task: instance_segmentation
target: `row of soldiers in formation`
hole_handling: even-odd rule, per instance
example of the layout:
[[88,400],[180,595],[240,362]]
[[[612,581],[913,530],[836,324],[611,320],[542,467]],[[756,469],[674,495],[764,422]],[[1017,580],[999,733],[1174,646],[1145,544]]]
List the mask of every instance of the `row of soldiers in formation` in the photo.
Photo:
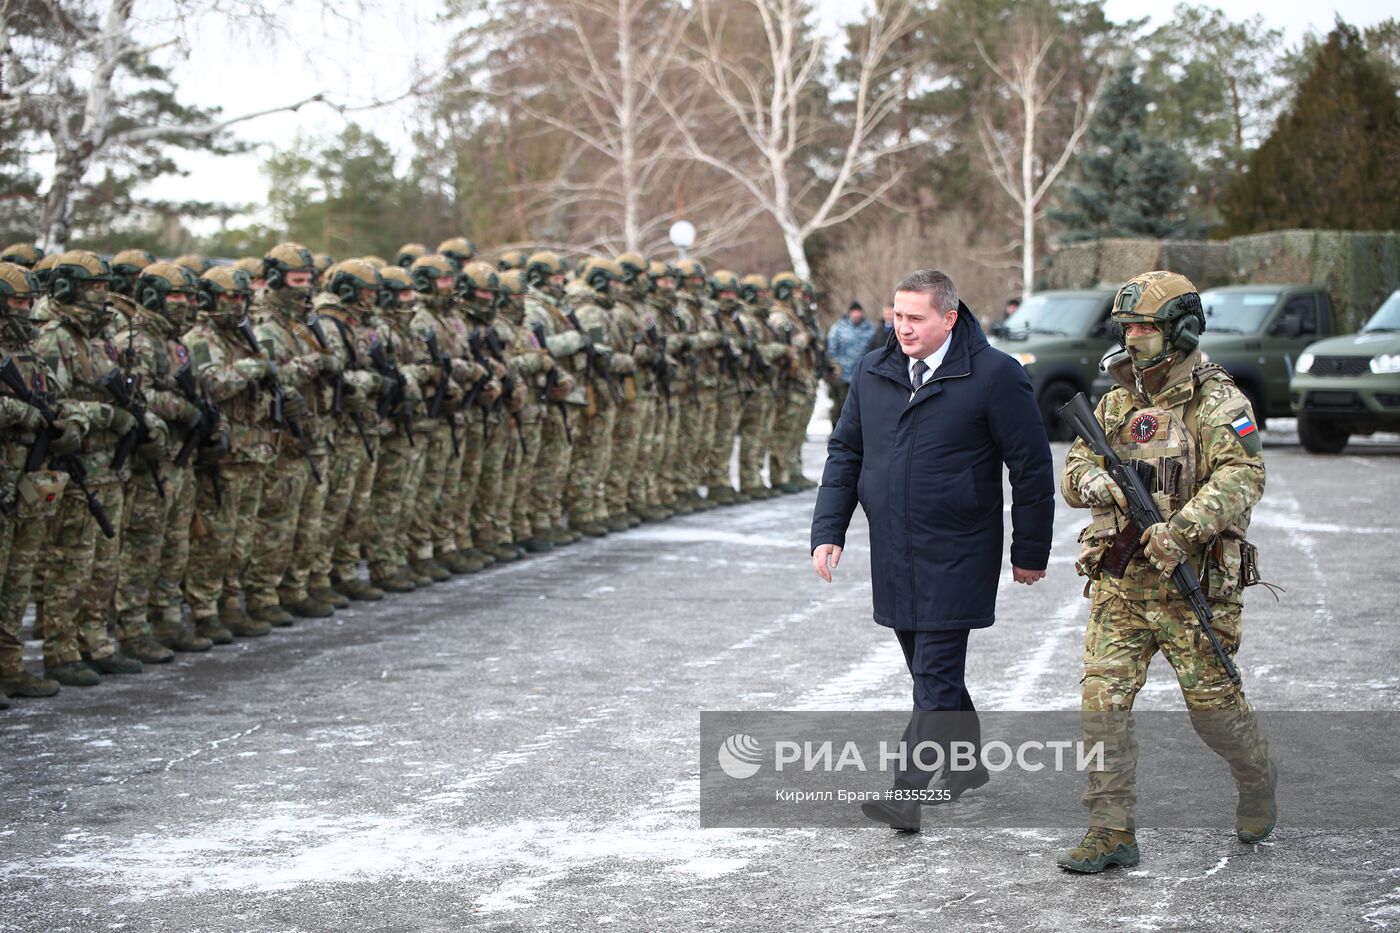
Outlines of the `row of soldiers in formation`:
[[[104,258],[82,249],[47,256],[24,244],[0,253],[0,430],[4,437],[0,501],[0,697],[47,695],[230,641],[397,593],[651,520],[811,488],[801,469],[801,446],[827,361],[809,286],[790,272],[772,277],[707,271],[699,261],[652,262],[635,253],[568,264],[552,251],[507,251],[496,264],[475,260],[475,245],[457,236],[432,251],[406,243],[392,264],[373,256],[334,262],[292,242],[229,265],[189,255],[166,263],[139,249]],[[43,642],[43,678],[22,666],[21,623],[32,597]],[[730,462],[738,435],[739,488],[731,483]]]

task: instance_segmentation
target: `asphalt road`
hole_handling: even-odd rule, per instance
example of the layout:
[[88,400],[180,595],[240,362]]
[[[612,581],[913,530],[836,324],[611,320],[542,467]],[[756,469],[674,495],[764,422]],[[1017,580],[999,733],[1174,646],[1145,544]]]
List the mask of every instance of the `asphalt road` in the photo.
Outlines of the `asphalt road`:
[[[698,719],[702,709],[908,709],[908,680],[892,636],[870,620],[867,534],[859,517],[834,586],[812,575],[805,550],[813,493],[655,524],[337,615],[45,701],[19,701],[0,717],[0,930],[215,930],[340,931],[575,929],[1383,929],[1400,927],[1400,831],[1336,832],[1288,825],[1256,848],[1240,845],[1229,828],[1140,832],[1141,866],[1097,877],[1066,876],[1052,864],[1055,851],[1078,840],[1066,830],[939,830],[910,837],[883,830],[703,830],[698,827]],[[1400,645],[1394,632],[1400,531],[1400,443],[1394,437],[1356,443],[1338,458],[1306,455],[1282,422],[1265,435],[1270,477],[1253,525],[1266,579],[1286,586],[1281,602],[1251,590],[1242,658],[1249,696],[1261,710],[1395,710],[1400,707]],[[1072,565],[1081,516],[1060,508],[1049,578],[1031,589],[1003,582],[997,626],[972,636],[969,687],[982,709],[1075,709],[1085,604]],[[1140,700],[1142,708],[1179,708],[1179,689],[1160,659]],[[806,472],[818,476],[824,450],[813,434]]]

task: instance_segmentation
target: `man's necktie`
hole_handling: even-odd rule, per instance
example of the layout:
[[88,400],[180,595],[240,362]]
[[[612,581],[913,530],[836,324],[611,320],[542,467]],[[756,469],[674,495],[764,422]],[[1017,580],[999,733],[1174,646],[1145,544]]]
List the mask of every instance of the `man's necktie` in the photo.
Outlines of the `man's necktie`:
[[913,381],[913,388],[915,391],[922,386],[925,376],[930,368],[924,360],[917,360],[912,367]]

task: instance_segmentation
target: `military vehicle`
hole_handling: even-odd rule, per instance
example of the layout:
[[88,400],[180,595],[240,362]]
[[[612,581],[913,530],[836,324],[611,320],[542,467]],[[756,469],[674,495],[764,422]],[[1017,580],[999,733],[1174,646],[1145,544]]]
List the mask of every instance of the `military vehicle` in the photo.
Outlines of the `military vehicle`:
[[1112,289],[1044,291],[1028,297],[1009,319],[992,327],[991,344],[1020,361],[1030,378],[1048,436],[1055,441],[1072,440],[1072,429],[1060,422],[1056,412],[1077,393],[1089,390],[1097,373],[1100,357],[1115,343],[1107,319],[1116,292]]
[[1309,345],[1297,361],[1290,385],[1290,403],[1297,415],[1299,440],[1307,451],[1319,453],[1339,453],[1353,434],[1369,435],[1377,431],[1400,431],[1400,291],[1394,292],[1357,333],[1330,338]]

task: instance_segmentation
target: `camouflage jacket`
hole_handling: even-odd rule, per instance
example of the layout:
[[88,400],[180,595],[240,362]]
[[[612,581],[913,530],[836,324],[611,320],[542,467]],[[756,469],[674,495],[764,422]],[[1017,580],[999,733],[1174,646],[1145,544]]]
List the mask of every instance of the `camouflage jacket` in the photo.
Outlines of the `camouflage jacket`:
[[[471,390],[487,373],[486,369],[472,359],[468,345],[468,329],[460,317],[447,311],[440,311],[421,300],[415,304],[410,322],[411,329],[420,338],[425,355],[427,354],[427,335],[433,333],[439,354],[450,356],[448,389],[440,406],[438,420],[453,419],[459,426],[465,424],[465,416],[460,410],[461,405]],[[441,361],[435,363],[431,379],[422,385],[424,397],[424,421],[418,430],[429,430],[434,426],[426,414],[438,391]]]
[[[254,306],[249,314],[257,340],[264,348],[267,357],[277,364],[279,381],[284,389],[295,389],[305,401],[308,411],[302,419],[301,428],[314,453],[326,454],[334,442],[331,432],[334,418],[329,417],[331,406],[329,388],[321,379],[321,353],[319,343],[306,325],[295,317],[294,312],[271,302]],[[299,443],[287,432],[283,432],[279,454],[298,460],[303,456]],[[328,343],[333,338],[327,333]]]
[[352,412],[358,413],[367,432],[372,435],[379,431],[378,400],[384,385],[383,379],[373,371],[369,350],[381,337],[364,309],[344,306],[335,296],[323,292],[313,298],[313,309],[322,319],[328,340],[328,351],[334,353],[344,366],[346,397],[343,402],[341,435],[355,428],[350,424]]
[[[1193,566],[1202,572],[1203,584],[1211,600],[1240,602],[1248,568],[1242,565],[1253,560],[1253,548],[1245,543],[1253,505],[1262,497],[1265,481],[1264,460],[1249,401],[1225,371],[1217,365],[1203,365],[1198,350],[1168,365],[1162,389],[1149,394],[1125,359],[1110,369],[1119,384],[1101,399],[1095,413],[1115,450],[1126,461],[1146,461],[1154,467],[1153,497],[1165,517],[1190,545]],[[1118,509],[1093,507],[1091,524],[1080,534],[1081,550],[1077,570],[1108,591],[1129,599],[1162,599],[1169,592],[1139,547],[1121,580],[1100,573],[1104,555],[1127,520]],[[1099,464],[1083,440],[1076,440],[1070,450],[1060,489],[1068,505],[1087,508],[1078,491],[1082,479]]]
[[610,315],[619,335],[619,341],[622,353],[630,355],[634,363],[633,371],[623,378],[634,382],[636,394],[653,398],[657,393],[656,379],[652,368],[656,358],[656,351],[646,340],[646,329],[656,323],[654,312],[648,307],[643,294],[634,289],[626,289],[614,300]]
[[162,314],[132,305],[125,317],[126,326],[116,334],[115,341],[120,355],[130,355],[130,369],[141,376],[141,387],[147,409],[169,424],[169,454],[172,459],[185,440],[190,430],[186,425],[197,409],[181,393],[176,383],[175,374],[182,366],[193,365],[186,345],[181,341],[175,325]]
[[[414,331],[410,324],[411,310],[385,311],[381,310],[370,320],[378,334],[371,337],[371,348],[377,340],[382,340],[391,360],[404,380],[402,404],[406,405],[414,428],[426,418],[426,410],[423,401],[425,393],[423,386],[433,386],[438,368],[432,364],[422,335]],[[385,417],[380,424],[380,434],[389,436],[399,429],[392,417]],[[393,391],[386,378],[385,393]]]
[[553,296],[546,291],[530,288],[525,297],[524,328],[533,333],[537,325],[545,336],[545,347],[554,361],[558,376],[554,400],[562,400],[571,405],[583,405],[587,403],[584,380],[587,358],[585,337],[573,328],[559,308]]
[[781,364],[788,383],[806,392],[815,392],[817,378],[816,369],[811,351],[813,342],[811,332],[792,305],[776,299],[771,305],[767,321],[769,328],[788,350]]
[[195,374],[204,385],[210,399],[218,405],[229,436],[228,462],[268,464],[276,458],[277,432],[274,427],[272,409],[273,394],[264,380],[248,380],[234,366],[239,360],[259,358],[236,331],[216,325],[202,312],[181,339],[188,349]]
[[[612,306],[611,299],[599,294],[585,283],[578,281],[570,284],[566,300],[570,301],[580,325],[591,343],[601,355],[596,364],[606,368],[621,390],[621,380],[631,375],[637,366],[630,352],[632,336],[624,333],[609,310]],[[597,408],[606,408],[615,404],[600,375],[594,377],[593,383],[587,387],[591,404]],[[635,384],[631,388],[635,397]]]
[[125,469],[120,477],[111,468],[112,455],[121,437],[110,429],[113,413],[108,394],[101,386],[101,379],[109,372],[119,368],[118,352],[108,332],[89,333],[77,316],[69,313],[67,306],[55,301],[49,304],[49,319],[42,326],[34,343],[35,352],[43,361],[59,394],[82,404],[90,427],[84,438],[81,457],[91,482],[125,481],[129,475]]
[[[690,322],[688,353],[695,359],[698,385],[705,389],[718,389],[722,355],[726,352],[717,320],[717,310],[712,302],[687,289],[681,289],[676,292],[677,314]],[[730,388],[734,387],[731,379]]]

